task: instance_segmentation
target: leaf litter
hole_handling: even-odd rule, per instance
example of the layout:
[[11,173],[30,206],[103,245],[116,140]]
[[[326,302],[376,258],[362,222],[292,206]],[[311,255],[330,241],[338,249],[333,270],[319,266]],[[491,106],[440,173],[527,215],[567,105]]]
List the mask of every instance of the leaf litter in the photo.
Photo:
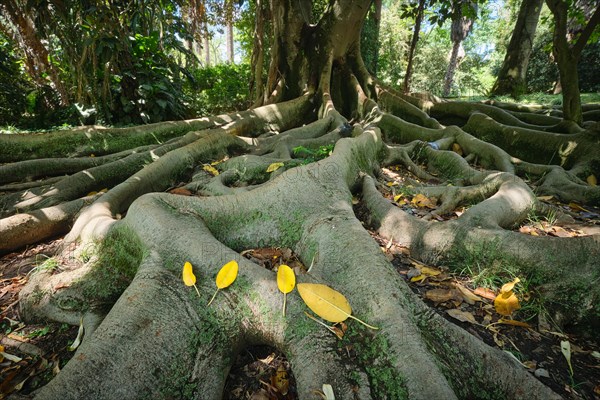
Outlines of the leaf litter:
[[[544,317],[534,316],[525,321],[523,312],[517,309],[521,306],[525,307],[530,300],[529,293],[519,293],[515,299],[512,289],[517,282],[503,282],[512,284],[505,288],[505,297],[510,300],[508,304],[501,304],[499,313],[494,303],[500,293],[498,289],[474,286],[469,277],[457,276],[437,266],[425,265],[410,257],[410,249],[400,243],[390,243],[390,239],[381,237],[368,226],[368,213],[359,200],[353,203],[355,214],[361,221],[412,290],[438,313],[449,321],[461,327],[490,346],[499,348],[514,357],[522,366],[557,393],[568,399],[589,399],[600,400],[600,337],[590,338],[562,332],[554,332]],[[537,199],[554,211],[544,216],[532,216],[521,226],[514,229],[522,233],[536,236],[575,237],[600,233],[600,208],[580,205],[576,203],[562,203],[550,196],[542,196]],[[432,185],[440,182],[421,181],[401,166],[392,166],[387,168],[382,168],[383,176],[380,181],[379,189],[384,196],[404,211],[414,216],[430,220],[446,221],[459,217],[466,211],[466,207],[461,207],[445,215],[437,215],[429,206],[434,206],[437,199],[418,196],[414,185]]]

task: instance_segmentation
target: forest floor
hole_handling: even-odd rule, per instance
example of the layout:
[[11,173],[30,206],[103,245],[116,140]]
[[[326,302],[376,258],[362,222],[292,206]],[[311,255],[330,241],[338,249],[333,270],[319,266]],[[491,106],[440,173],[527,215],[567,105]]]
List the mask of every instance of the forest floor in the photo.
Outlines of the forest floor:
[[[357,197],[354,202],[355,212],[399,273],[415,293],[441,315],[491,346],[499,348],[513,355],[521,365],[566,399],[587,399],[600,400],[600,337],[585,337],[566,330],[561,331],[545,318],[536,301],[538,295],[535,287],[517,284],[515,291],[522,308],[509,317],[498,314],[493,302],[502,285],[517,278],[501,268],[496,260],[487,258],[473,259],[461,266],[425,265],[411,257],[409,249],[400,243],[383,240],[369,227],[368,214]],[[59,372],[75,352],[68,349],[78,335],[78,327],[55,323],[28,324],[22,321],[19,311],[19,292],[30,276],[40,269],[51,268],[57,271],[70,259],[57,259],[54,255],[62,243],[62,238],[57,239],[0,257],[0,344],[6,353],[16,356],[21,360],[0,357],[0,400],[13,390],[25,395],[46,383]],[[297,399],[293,374],[285,355],[273,348],[262,346],[246,348],[239,356],[230,372],[223,399],[233,400]],[[537,218],[533,215],[521,226],[514,229],[525,235],[577,236],[600,233],[600,209],[561,203],[552,198],[539,198],[569,218]],[[410,174],[400,167],[383,168],[379,180],[381,192],[406,212],[422,218],[442,221],[458,217],[465,209],[459,209],[448,215],[437,215],[434,211],[436,199],[411,194],[406,179]],[[242,253],[246,257],[270,270],[285,263],[294,269],[307,269],[289,249],[254,249]],[[346,326],[342,323],[329,329],[341,339],[337,350],[353,358],[352,338],[344,337]],[[566,341],[570,343],[572,374],[560,344]]]

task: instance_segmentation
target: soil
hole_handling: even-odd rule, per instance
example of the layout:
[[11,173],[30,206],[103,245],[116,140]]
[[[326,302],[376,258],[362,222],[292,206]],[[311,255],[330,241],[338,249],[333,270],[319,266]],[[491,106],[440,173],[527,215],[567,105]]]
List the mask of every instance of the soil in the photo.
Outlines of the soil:
[[[498,314],[494,306],[494,298],[498,293],[498,288],[474,285],[472,277],[453,273],[443,266],[426,266],[410,257],[410,250],[399,243],[384,240],[369,227],[368,216],[359,200],[355,199],[355,213],[381,247],[390,261],[414,292],[442,316],[490,345],[509,352],[528,370],[544,383],[567,399],[583,399],[600,400],[600,337],[584,337],[568,331],[560,331],[534,313],[526,304],[535,300],[535,293],[519,293],[522,309],[509,317]],[[0,399],[13,392],[27,395],[53,378],[75,353],[67,348],[76,339],[78,327],[47,322],[24,323],[19,313],[18,294],[30,275],[55,253],[62,243],[62,238],[0,257],[0,342],[5,352],[20,357],[22,361],[14,362],[5,358],[0,364]],[[284,354],[269,346],[253,346],[245,349],[237,358],[229,374],[223,398],[227,400],[296,400],[297,396],[293,372]],[[597,233],[600,229],[600,209],[584,207],[574,204],[562,204],[553,199],[542,199],[557,209],[572,217],[562,225],[550,218],[543,219],[531,218],[524,226],[514,228],[524,234],[565,236],[576,236]],[[399,166],[383,170],[380,181],[382,192],[404,210],[422,218],[441,220],[457,218],[465,209],[456,210],[452,214],[441,216],[431,212],[435,199],[417,198],[399,189],[410,183],[406,178],[407,174]],[[241,254],[266,268],[274,269],[284,262],[298,273],[304,273],[311,266],[304,266],[290,249],[250,249]],[[561,341],[570,343],[572,373],[561,348]],[[344,331],[335,326],[332,332],[343,336]],[[59,267],[70,260],[58,260]],[[326,398],[323,392],[316,391],[321,397]]]

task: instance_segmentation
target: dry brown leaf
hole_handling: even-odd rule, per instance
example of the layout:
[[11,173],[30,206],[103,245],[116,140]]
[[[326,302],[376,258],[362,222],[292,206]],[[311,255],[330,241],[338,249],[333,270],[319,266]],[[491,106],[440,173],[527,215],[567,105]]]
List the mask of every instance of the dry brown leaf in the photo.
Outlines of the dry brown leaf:
[[535,236],[539,236],[539,235],[536,228],[529,226],[523,226],[519,228],[519,232],[522,233],[531,235]]
[[548,196],[538,196],[537,199],[543,201],[549,201],[553,199],[555,197],[551,195]]
[[463,299],[469,304],[474,304],[478,301],[482,301],[482,299],[471,291],[463,286],[459,283],[454,283],[454,287],[459,290],[462,295]]
[[271,385],[276,388],[278,392],[284,395],[288,394],[289,386],[289,377],[288,373],[286,369],[283,365],[280,365],[277,370],[275,374],[271,376]]
[[180,187],[176,188],[175,188],[169,191],[169,193],[174,194],[188,196],[192,196],[192,192],[187,189]]
[[557,226],[554,226],[548,231],[549,235],[559,237],[573,237],[574,235],[562,228]]
[[496,296],[495,292],[487,288],[481,287],[479,287],[474,290],[474,294],[486,298],[490,300],[495,300]]
[[455,299],[457,299],[457,297],[462,298],[459,293],[455,290],[447,289],[432,289],[425,292],[424,296],[435,303],[440,303]]
[[472,313],[458,309],[451,309],[446,311],[450,316],[462,322],[466,322],[474,324],[478,324],[475,318]]

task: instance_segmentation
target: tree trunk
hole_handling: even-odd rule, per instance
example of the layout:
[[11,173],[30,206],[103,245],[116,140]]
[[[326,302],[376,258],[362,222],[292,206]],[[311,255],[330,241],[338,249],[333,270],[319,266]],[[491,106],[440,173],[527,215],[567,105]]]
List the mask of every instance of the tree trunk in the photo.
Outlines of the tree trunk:
[[543,0],[524,0],[521,4],[511,39],[507,49],[506,55],[496,81],[491,91],[493,96],[508,95],[517,98],[526,91],[526,84],[525,80],[526,76],[527,68],[541,9],[543,4]]
[[462,41],[468,36],[473,24],[473,20],[467,17],[463,16],[463,7],[472,7],[475,13],[477,9],[476,4],[470,1],[453,1],[451,32],[451,39],[453,43],[453,46],[449,60],[448,66],[444,81],[443,94],[444,97],[449,96],[451,91],[455,73],[458,67],[460,61],[464,56],[464,51],[462,47]]
[[207,29],[205,29],[203,40],[204,60],[205,66],[206,68],[210,67],[210,41],[209,34]]
[[[268,104],[246,111],[202,119],[124,128],[0,136],[0,163],[18,161],[0,167],[0,194],[16,179],[27,181],[0,198],[0,235],[10,238],[10,246],[0,247],[5,252],[69,228],[64,253],[74,263],[65,269],[32,274],[20,298],[21,313],[31,320],[45,318],[86,327],[84,340],[71,360],[51,382],[34,393],[37,399],[223,398],[223,388],[235,356],[248,345],[269,344],[284,352],[292,364],[299,398],[310,399],[327,383],[339,399],[561,398],[501,350],[489,346],[432,310],[413,293],[363,225],[368,225],[386,240],[407,246],[412,257],[427,263],[467,259],[483,252],[486,260],[511,260],[511,273],[541,281],[549,288],[539,300],[555,321],[592,327],[600,321],[595,305],[600,299],[597,282],[600,237],[594,236],[571,238],[535,237],[512,230],[530,215],[543,209],[538,193],[600,205],[600,189],[583,183],[581,177],[600,164],[596,132],[578,129],[568,135],[550,132],[564,128],[538,114],[539,127],[521,120],[517,111],[481,104],[442,102],[433,96],[409,97],[377,85],[367,72],[360,54],[360,28],[371,0],[335,0],[315,25],[307,21],[297,0],[271,0],[273,27],[272,57],[265,93]],[[266,247],[290,248],[308,271],[298,273],[298,282],[325,284],[346,295],[355,316],[380,329],[369,329],[347,319],[348,333],[343,342],[305,316],[306,306],[294,292],[288,295],[286,317],[281,314],[283,300],[274,273],[241,256],[244,250]],[[437,198],[436,215],[451,214],[458,206],[468,208],[460,217],[440,222],[408,213],[380,193],[373,178],[386,165],[401,165],[414,175],[398,185],[398,190]],[[235,283],[219,292],[211,306],[207,306],[219,268],[232,259],[241,265]],[[315,163],[294,151],[299,147],[317,150],[335,144],[331,155]],[[183,263],[192,263],[199,294],[181,281]],[[433,117],[469,120],[465,128],[441,125]],[[192,196],[164,193],[183,184]],[[360,222],[352,203],[355,195],[366,217]],[[537,177],[535,193],[520,176]],[[574,151],[556,153],[575,142]],[[466,157],[450,149],[458,143]],[[220,174],[208,173],[211,162]],[[385,103],[386,113],[375,101]]]
[[413,33],[409,49],[408,58],[408,63],[404,79],[403,88],[403,92],[407,95],[410,91],[410,82],[412,77],[413,67],[413,63],[414,55],[419,38],[420,31],[422,22],[424,15],[424,8],[426,0],[419,0],[415,21]]
[[228,21],[227,23],[227,27],[226,41],[227,43],[226,47],[227,55],[227,59],[228,63],[233,64],[234,62],[234,46],[233,29],[233,25],[232,21]]
[[55,68],[50,61],[48,51],[35,33],[35,27],[33,22],[14,0],[9,0],[0,6],[0,10],[4,9],[8,18],[17,27],[18,35],[17,41],[22,43],[21,48],[25,49],[25,65],[29,71],[29,75],[34,78],[36,84],[41,85],[47,84],[42,76],[45,72],[48,76],[50,85],[57,93],[61,104],[66,106],[70,104],[70,98]]
[[462,45],[461,41],[454,41],[449,60],[447,71],[444,79],[443,96],[447,97],[451,94],[452,85],[454,81],[454,76],[458,67],[459,61],[461,50],[464,54],[464,50],[462,50]]
[[559,68],[560,81],[563,97],[563,119],[581,124],[583,120],[581,105],[577,67],[581,53],[587,42],[597,26],[600,22],[600,6],[596,6],[596,10],[591,16],[578,38],[576,42],[569,43],[568,38],[568,3],[563,0],[546,0],[546,3],[552,12],[555,21],[553,37],[553,54]]

